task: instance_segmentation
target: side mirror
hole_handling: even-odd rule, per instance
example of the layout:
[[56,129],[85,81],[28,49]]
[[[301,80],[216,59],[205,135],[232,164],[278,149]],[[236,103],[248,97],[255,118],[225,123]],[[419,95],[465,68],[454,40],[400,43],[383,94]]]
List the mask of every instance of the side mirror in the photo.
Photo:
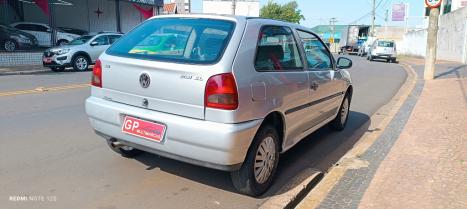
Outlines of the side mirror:
[[90,43],[90,46],[95,46],[99,45],[99,43],[95,41],[94,41]]
[[352,61],[350,59],[343,57],[339,57],[337,61],[337,68],[340,69],[348,69],[352,67]]

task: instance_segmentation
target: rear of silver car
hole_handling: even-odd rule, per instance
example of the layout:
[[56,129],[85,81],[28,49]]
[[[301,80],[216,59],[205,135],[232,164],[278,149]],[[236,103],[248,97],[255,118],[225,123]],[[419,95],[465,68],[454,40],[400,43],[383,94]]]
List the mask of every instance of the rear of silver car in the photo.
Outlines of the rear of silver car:
[[369,60],[378,59],[383,59],[387,61],[388,62],[396,62],[397,56],[397,54],[396,45],[394,41],[382,40],[376,40],[373,44],[370,50],[368,57]]
[[[253,136],[261,123],[260,118],[243,122],[233,121],[229,107],[205,107],[207,100],[223,100],[223,95],[214,94],[209,99],[205,95],[206,86],[210,79],[225,75],[231,75],[231,68],[245,25],[240,19],[224,17],[216,20],[202,19],[186,19],[179,21],[175,18],[151,19],[134,30],[147,38],[147,45],[139,45],[130,49],[120,49],[126,45],[131,44],[132,40],[123,38],[117,42],[116,47],[112,47],[102,55],[97,64],[101,69],[100,83],[92,87],[92,96],[86,100],[86,110],[94,129],[105,137],[139,149],[191,163],[223,170],[237,170],[243,161]],[[162,139],[158,142],[122,132],[124,120],[128,116],[163,125],[166,129]],[[165,48],[170,48],[170,53],[183,53],[183,58],[177,59],[165,54],[157,54]],[[165,46],[151,48],[151,38]],[[177,38],[185,40],[173,40],[175,31],[186,31],[186,34],[177,34]],[[150,29],[144,24],[155,24],[160,32]],[[148,32],[166,34],[165,36],[147,36]],[[162,26],[157,26],[157,21],[168,21]],[[212,113],[213,111],[219,114],[206,114],[207,108]]]

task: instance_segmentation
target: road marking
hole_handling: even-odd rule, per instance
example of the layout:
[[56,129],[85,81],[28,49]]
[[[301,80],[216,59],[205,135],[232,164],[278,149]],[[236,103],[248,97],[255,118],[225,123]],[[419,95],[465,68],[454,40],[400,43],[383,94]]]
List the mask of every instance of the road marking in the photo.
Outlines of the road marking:
[[61,86],[51,87],[38,87],[34,89],[22,90],[13,91],[5,92],[0,92],[0,97],[8,96],[12,96],[26,94],[42,93],[47,92],[57,91],[61,91],[65,90],[83,88],[91,86],[88,84],[72,84],[70,85]]

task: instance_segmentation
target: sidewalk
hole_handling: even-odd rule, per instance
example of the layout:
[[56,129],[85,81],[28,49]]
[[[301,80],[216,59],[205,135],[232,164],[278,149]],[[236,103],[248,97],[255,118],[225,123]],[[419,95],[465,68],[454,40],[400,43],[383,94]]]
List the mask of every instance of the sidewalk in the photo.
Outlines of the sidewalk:
[[450,78],[430,81],[426,81],[423,91],[404,129],[389,153],[378,169],[360,203],[359,208],[451,208],[456,209],[467,208],[467,83],[467,79],[457,79]]
[[[332,169],[318,186],[309,193],[297,208],[359,208],[363,209],[372,208],[426,208],[467,208],[467,65],[449,62],[437,62],[436,79],[431,81],[422,81],[423,62],[416,59],[402,61],[412,66],[418,76],[416,83],[407,99],[394,116],[388,126],[364,152],[349,158],[353,163],[357,162],[358,166],[342,169]],[[336,172],[345,172],[341,175],[335,175]],[[346,164],[346,158],[339,163]]]
[[53,72],[48,68],[46,68],[41,65],[20,65],[18,66],[4,67],[0,66],[0,76],[3,75],[13,75],[32,74],[48,72]]

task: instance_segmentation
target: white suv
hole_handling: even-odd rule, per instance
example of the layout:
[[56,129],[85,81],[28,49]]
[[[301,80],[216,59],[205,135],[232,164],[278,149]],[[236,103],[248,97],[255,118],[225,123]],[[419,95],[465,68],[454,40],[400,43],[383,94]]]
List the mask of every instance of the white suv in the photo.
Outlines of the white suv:
[[[68,33],[56,28],[51,28],[49,25],[41,23],[25,22],[17,22],[10,25],[11,26],[17,29],[28,33],[33,35],[37,38],[39,47],[40,46],[44,46],[49,47],[55,45],[59,46],[65,44],[78,37],[79,37],[79,35]],[[56,32],[57,38],[57,42],[53,44],[51,44],[51,34],[52,32]]]

